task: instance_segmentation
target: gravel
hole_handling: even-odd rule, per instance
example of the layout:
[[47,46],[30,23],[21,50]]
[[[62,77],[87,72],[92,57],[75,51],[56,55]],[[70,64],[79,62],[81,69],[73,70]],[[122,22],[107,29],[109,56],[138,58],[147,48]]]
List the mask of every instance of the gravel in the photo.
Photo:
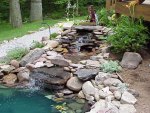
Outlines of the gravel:
[[[49,29],[44,29],[46,30],[36,32],[31,34],[28,34],[19,38],[12,40],[11,40],[8,42],[6,41],[0,45],[0,58],[4,57],[6,56],[8,51],[10,51],[10,50],[18,47],[29,48],[32,46],[33,41],[41,41],[42,37],[45,36],[49,36]],[[62,29],[59,29],[61,28],[56,27],[52,28],[51,29],[51,33],[57,32]]]

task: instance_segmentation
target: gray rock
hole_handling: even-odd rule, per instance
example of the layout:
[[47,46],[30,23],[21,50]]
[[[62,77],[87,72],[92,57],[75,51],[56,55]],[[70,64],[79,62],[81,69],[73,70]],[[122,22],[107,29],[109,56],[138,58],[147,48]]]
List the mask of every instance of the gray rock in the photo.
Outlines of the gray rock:
[[90,79],[94,77],[98,74],[99,70],[100,69],[78,69],[74,74],[78,76],[78,78],[82,80],[86,80]]
[[45,51],[42,49],[33,49],[35,50],[31,50],[28,54],[24,56],[20,62],[20,64],[23,68],[26,64],[31,63],[40,58],[40,57]]
[[86,66],[90,67],[94,67],[99,68],[100,66],[100,65],[99,61],[87,60],[86,65]]
[[17,75],[19,82],[28,81],[29,81],[30,77],[29,78],[30,72],[28,69],[23,69],[25,70],[21,70]]
[[56,58],[52,59],[51,58],[51,63],[59,66],[64,66],[65,67],[69,66],[69,62],[65,59],[61,59]]
[[109,78],[105,80],[104,83],[105,86],[117,86],[123,83],[118,79],[113,78]]
[[117,100],[120,100],[121,99],[121,95],[122,95],[120,91],[116,91],[115,90],[114,95]]
[[122,104],[121,106],[120,104],[119,113],[136,113],[136,110],[134,106],[130,104]]
[[130,93],[126,91],[122,94],[121,101],[121,103],[124,104],[135,104],[137,101],[137,99]]
[[122,67],[126,68],[133,69],[137,68],[140,63],[142,62],[142,58],[140,54],[133,52],[125,52],[122,60],[120,64],[121,64]]
[[64,86],[68,80],[71,76],[71,73],[64,71],[64,69],[60,67],[52,67],[50,68],[45,67],[41,68],[38,68],[33,70],[30,75],[32,78],[36,80],[36,84],[39,86],[51,89],[60,89],[64,88]]
[[93,95],[94,96],[96,89],[95,88],[90,81],[88,81],[84,83],[82,87],[82,90],[85,95]]
[[67,87],[71,90],[76,91],[80,91],[82,87],[83,83],[76,77],[71,77],[67,82]]

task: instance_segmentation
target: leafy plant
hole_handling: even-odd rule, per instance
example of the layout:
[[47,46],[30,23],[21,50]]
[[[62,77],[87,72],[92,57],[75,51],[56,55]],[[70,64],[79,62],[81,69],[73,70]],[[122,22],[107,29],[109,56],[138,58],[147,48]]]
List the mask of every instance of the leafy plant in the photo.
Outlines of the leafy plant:
[[42,43],[37,41],[33,41],[32,49],[33,48],[42,48],[46,45]]
[[109,26],[113,26],[115,23],[114,19],[115,21],[114,16],[114,11],[107,11],[106,8],[104,8],[102,9],[97,11],[97,14],[99,19],[99,23],[103,25]]
[[18,60],[19,60],[28,53],[28,49],[24,48],[16,48],[14,49],[13,49],[7,52],[7,57],[11,60],[15,59]]
[[53,33],[50,35],[51,39],[55,39],[58,35],[57,33]]
[[111,73],[120,71],[121,70],[121,66],[118,65],[120,64],[116,61],[110,61],[112,60],[109,61],[104,63],[99,67],[101,68],[103,72],[107,72]]
[[148,37],[149,39],[148,33],[148,29],[143,25],[141,20],[136,21],[132,21],[132,19],[126,16],[122,16],[119,20],[118,18],[119,23],[118,24],[114,29],[114,34],[108,37],[108,42],[111,43],[113,52],[118,53],[120,53],[128,51],[138,52],[147,42]]

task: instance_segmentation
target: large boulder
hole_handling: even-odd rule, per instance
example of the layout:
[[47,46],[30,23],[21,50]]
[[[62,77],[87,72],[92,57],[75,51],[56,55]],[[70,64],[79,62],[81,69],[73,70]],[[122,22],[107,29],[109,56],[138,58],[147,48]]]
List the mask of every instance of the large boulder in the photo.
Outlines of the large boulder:
[[122,60],[120,64],[121,64],[122,67],[126,68],[133,69],[137,68],[140,63],[142,62],[142,58],[140,54],[133,52],[125,52]]
[[3,83],[6,83],[8,85],[14,85],[17,80],[17,76],[14,74],[10,74],[3,77]]
[[20,71],[17,75],[19,82],[28,81],[29,81],[30,77],[29,78],[30,72],[28,69],[24,69]]
[[64,71],[64,69],[60,67],[52,67],[50,68],[45,67],[41,68],[38,68],[33,70],[30,75],[34,80],[35,78],[36,84],[37,86],[38,84],[38,86],[50,89],[60,89],[64,88],[64,86],[68,80],[71,76],[71,73]]
[[80,91],[82,87],[83,83],[81,82],[82,81],[77,78],[79,77],[74,77],[70,78],[67,82],[67,87],[71,90],[76,91]]
[[31,63],[40,58],[40,56],[46,51],[43,49],[33,49],[35,50],[31,50],[28,54],[24,56],[20,62],[20,65],[23,67],[27,65],[25,64]]
[[94,77],[98,74],[99,70],[100,69],[79,69],[73,74],[76,74],[77,75],[79,79],[84,80],[88,80]]

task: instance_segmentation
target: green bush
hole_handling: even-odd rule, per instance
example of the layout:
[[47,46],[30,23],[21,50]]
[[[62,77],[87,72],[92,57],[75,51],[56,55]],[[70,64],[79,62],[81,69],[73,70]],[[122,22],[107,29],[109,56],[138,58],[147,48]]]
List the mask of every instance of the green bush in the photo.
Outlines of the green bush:
[[32,49],[33,47],[33,49],[36,48],[43,48],[45,45],[42,43],[37,41],[33,41]]
[[102,25],[108,26],[112,26],[116,23],[115,22],[112,18],[113,14],[114,16],[114,11],[107,11],[106,8],[102,8],[102,9],[97,11],[98,19],[99,19],[99,23]]
[[111,60],[107,62],[102,64],[100,67],[101,68],[103,72],[114,73],[112,72],[117,72],[122,71],[120,70],[122,69],[120,65],[119,67],[119,63],[116,61],[111,61]]
[[28,49],[24,48],[16,48],[14,49],[13,49],[7,52],[7,57],[11,60],[15,59],[18,60],[22,60],[20,59],[28,53]]
[[50,36],[51,39],[55,39],[58,35],[57,33],[52,33]]
[[114,34],[108,37],[108,42],[111,43],[113,52],[118,53],[122,53],[127,51],[138,52],[147,42],[148,37],[149,39],[148,33],[148,29],[144,26],[140,20],[138,21],[134,21],[130,18],[125,16],[123,16],[117,21],[119,21],[118,25],[114,28]]

